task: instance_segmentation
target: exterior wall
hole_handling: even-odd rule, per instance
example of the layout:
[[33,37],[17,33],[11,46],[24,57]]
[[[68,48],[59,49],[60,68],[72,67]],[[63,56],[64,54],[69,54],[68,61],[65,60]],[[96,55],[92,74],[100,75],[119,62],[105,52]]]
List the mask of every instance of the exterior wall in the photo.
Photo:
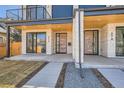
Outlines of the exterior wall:
[[108,51],[107,49],[108,53],[107,57],[116,57],[116,25],[118,24],[113,25],[115,24],[108,24]]
[[108,32],[109,30],[108,37],[108,57],[116,57],[116,27],[120,26],[124,26],[124,23],[111,23],[113,24],[108,24]]
[[101,33],[101,43],[100,41],[101,45],[101,55],[107,57],[116,57],[116,27],[120,26],[124,26],[124,23],[110,23],[112,24],[108,24],[102,28]]
[[44,29],[40,30],[23,30],[22,33],[22,54],[26,54],[26,33],[29,32],[46,32],[46,54],[52,54],[52,30],[50,29]]
[[100,39],[100,43],[101,47],[100,51],[102,56],[107,56],[107,45],[108,47],[107,38],[107,33],[108,27],[107,29],[108,26],[107,25],[105,26],[101,29],[100,37],[101,35]]
[[68,17],[72,17],[73,13],[73,5],[53,5],[52,8],[52,17],[55,18],[61,18]]
[[72,44],[72,32],[70,31],[53,31],[50,29],[46,29],[42,30],[23,30],[22,33],[22,54],[26,54],[26,33],[29,32],[46,32],[46,54],[51,54],[55,53],[56,49],[56,35],[55,37],[56,33],[67,33],[67,54],[71,54],[72,52],[72,45],[70,46],[68,46],[68,42],[71,42]]

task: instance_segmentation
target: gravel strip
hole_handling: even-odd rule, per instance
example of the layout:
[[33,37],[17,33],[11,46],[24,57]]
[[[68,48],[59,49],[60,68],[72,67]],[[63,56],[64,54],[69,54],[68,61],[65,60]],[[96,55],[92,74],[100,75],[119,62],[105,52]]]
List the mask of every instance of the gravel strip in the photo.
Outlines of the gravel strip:
[[92,69],[93,72],[97,77],[104,86],[106,88],[114,88],[110,82],[96,69]]
[[65,75],[64,86],[66,88],[104,88],[104,86],[97,77],[92,71],[91,69],[83,69],[83,72],[82,72],[84,76],[83,80],[80,76],[80,75],[79,71],[80,73],[79,69],[76,69],[74,63],[68,63],[67,66]]

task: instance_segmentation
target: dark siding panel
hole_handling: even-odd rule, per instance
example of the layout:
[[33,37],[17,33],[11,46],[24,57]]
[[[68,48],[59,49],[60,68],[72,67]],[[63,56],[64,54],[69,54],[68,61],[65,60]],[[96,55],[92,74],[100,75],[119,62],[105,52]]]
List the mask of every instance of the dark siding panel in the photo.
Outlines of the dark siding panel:
[[73,6],[71,5],[53,5],[52,8],[52,17],[55,18],[69,17],[72,17],[73,10]]
[[106,7],[106,5],[79,5],[79,8],[97,8]]

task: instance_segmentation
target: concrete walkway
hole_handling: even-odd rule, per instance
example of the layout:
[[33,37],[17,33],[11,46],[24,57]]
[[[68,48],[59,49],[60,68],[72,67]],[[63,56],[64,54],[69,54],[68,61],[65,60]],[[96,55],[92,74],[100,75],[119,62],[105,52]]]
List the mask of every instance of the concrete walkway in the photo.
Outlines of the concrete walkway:
[[119,88],[124,88],[124,71],[123,71],[119,69],[98,69],[102,74],[114,87]]
[[60,73],[63,66],[63,63],[49,63],[42,69],[40,70],[42,71],[40,71],[31,79],[22,87],[25,88],[32,88],[45,87],[49,87],[54,88],[56,84]]

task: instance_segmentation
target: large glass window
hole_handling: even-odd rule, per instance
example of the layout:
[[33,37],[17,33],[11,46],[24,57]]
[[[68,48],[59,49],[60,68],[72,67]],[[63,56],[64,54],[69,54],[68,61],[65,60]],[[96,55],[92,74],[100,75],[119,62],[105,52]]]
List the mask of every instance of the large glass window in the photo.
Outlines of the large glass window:
[[46,33],[27,33],[27,53],[46,53]]
[[116,55],[119,56],[124,56],[124,27],[117,27],[116,32]]
[[36,53],[36,33],[27,33],[27,53]]
[[46,33],[37,33],[37,53],[46,53]]

